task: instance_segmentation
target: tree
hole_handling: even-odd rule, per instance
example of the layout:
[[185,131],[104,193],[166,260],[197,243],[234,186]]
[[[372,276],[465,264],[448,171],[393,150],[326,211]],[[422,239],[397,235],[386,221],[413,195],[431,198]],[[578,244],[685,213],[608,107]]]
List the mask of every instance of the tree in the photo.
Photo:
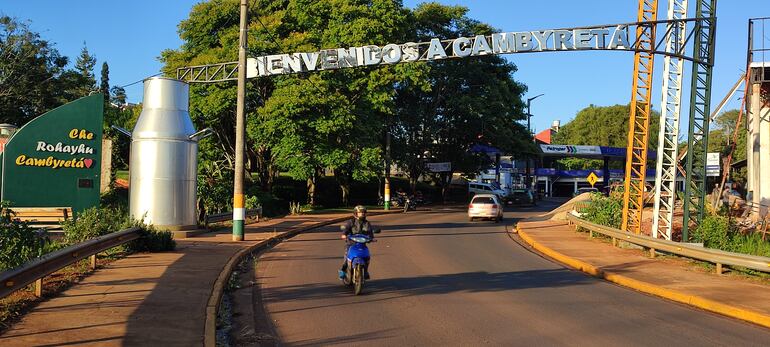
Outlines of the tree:
[[[423,65],[426,71],[412,79],[397,83],[395,124],[393,128],[394,138],[394,159],[398,165],[407,169],[413,189],[418,177],[424,175],[425,161],[452,162],[452,172],[432,175],[435,182],[441,186],[445,194],[453,172],[475,173],[489,165],[488,157],[470,151],[472,146],[479,143],[493,146],[518,158],[535,151],[526,130],[518,121],[525,119],[521,97],[527,87],[512,79],[517,67],[496,56],[488,56],[453,60],[439,61]],[[433,37],[453,37],[492,33],[496,30],[466,16],[468,9],[460,6],[446,6],[434,3],[419,5],[414,11],[414,41],[425,41]]]
[[38,33],[30,31],[28,25],[8,16],[0,16],[0,122],[22,125],[37,116],[70,100],[65,91],[66,87],[65,68],[68,62],[67,57],[61,56],[51,43],[42,39]]
[[[601,106],[590,105],[578,112],[574,119],[563,125],[553,139],[553,144],[586,145],[605,146],[626,148],[628,144],[628,135],[630,111],[630,105]],[[583,169],[596,168],[602,165],[602,161],[576,158],[566,158],[558,161],[569,169]],[[650,117],[648,149],[653,151],[657,149],[660,121],[660,114],[653,110]],[[622,165],[616,162],[616,166]]]
[[118,106],[122,106],[126,104],[126,97],[127,99],[126,93],[124,88],[119,86],[115,86],[111,88],[110,89],[110,93],[107,94],[110,95],[110,102]]
[[99,91],[103,94],[105,106],[108,106],[110,102],[110,97],[109,74],[109,67],[107,62],[103,62],[101,70],[101,81]]
[[80,81],[75,87],[76,94],[80,97],[89,95],[92,91],[97,90],[96,85],[96,81],[93,70],[96,64],[96,58],[90,54],[84,41],[84,45],[76,61],[75,69],[80,75]]
[[[256,172],[261,188],[269,190],[273,178],[279,170],[298,180],[307,180],[311,199],[315,178],[325,169],[332,170],[342,192],[343,204],[347,204],[352,181],[372,179],[381,173],[384,135],[388,124],[393,124],[395,152],[414,153],[411,157],[403,156],[403,161],[412,160],[415,180],[428,153],[435,159],[452,160],[459,170],[478,168],[479,160],[467,149],[481,140],[476,136],[482,131],[482,141],[516,153],[527,147],[526,132],[515,121],[523,119],[521,94],[526,88],[511,78],[516,68],[498,57],[483,57],[452,62],[396,64],[262,78],[249,80],[246,102],[247,120],[247,170]],[[433,4],[424,5],[422,10],[410,11],[397,0],[340,0],[318,1],[297,0],[277,1],[259,0],[250,7],[249,50],[253,56],[292,52],[310,52],[322,49],[415,41],[434,33],[443,38],[458,33],[490,33],[490,27],[466,18],[467,9]],[[183,46],[176,50],[165,50],[161,56],[165,73],[172,75],[178,67],[236,60],[238,40],[238,5],[235,1],[214,0],[195,5],[189,17],[179,25]],[[199,84],[191,87],[191,114],[198,127],[212,126],[219,136],[210,144],[202,144],[200,150],[224,159],[222,164],[232,168],[233,138],[236,92],[235,83]]]
[[[708,152],[719,152],[725,164],[727,156],[732,152],[732,163],[746,159],[747,149],[747,132],[744,130],[746,126],[746,118],[744,114],[739,125],[737,121],[740,110],[730,110],[720,114],[715,120],[716,127],[709,132],[708,141]],[[732,173],[732,179],[741,184],[745,184],[746,180],[746,171],[743,169]],[[737,128],[737,138],[733,145],[733,137]]]
[[[248,169],[257,171],[263,187],[268,189],[275,172],[280,169],[299,179],[311,181],[321,168],[329,168],[334,171],[346,200],[351,179],[369,176],[372,172],[369,158],[378,150],[382,124],[379,114],[387,109],[395,74],[401,67],[385,67],[323,72],[307,76],[297,75],[250,80],[247,98],[248,140]],[[260,1],[251,6],[249,48],[256,55],[293,51],[306,51],[400,40],[408,11],[392,0],[357,1],[337,0],[323,2],[289,1],[284,2]],[[196,5],[187,20],[180,24],[180,35],[185,42],[180,50],[163,52],[162,58],[169,72],[180,66],[234,60],[238,39],[238,6],[235,2],[214,1]],[[234,143],[232,136],[235,105],[235,84],[224,84],[195,86],[191,94],[191,113],[199,123],[218,128],[220,153],[232,158]]]

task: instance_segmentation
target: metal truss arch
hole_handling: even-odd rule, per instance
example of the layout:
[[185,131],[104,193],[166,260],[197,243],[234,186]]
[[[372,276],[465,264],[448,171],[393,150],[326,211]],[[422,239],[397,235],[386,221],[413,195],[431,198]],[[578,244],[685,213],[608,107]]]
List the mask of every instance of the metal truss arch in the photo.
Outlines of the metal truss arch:
[[[674,56],[664,56],[663,86],[656,171],[655,194],[652,229],[651,233],[653,237],[671,240],[674,218],[674,212],[676,196],[676,184],[678,160],[677,154],[680,116],[684,59]],[[685,46],[686,42],[684,34],[686,30],[686,22],[671,22],[666,33],[666,50],[671,51]],[[688,0],[668,0],[667,19],[681,19],[687,16]]]
[[[656,26],[652,25],[646,26],[639,25],[636,32],[636,44],[639,51],[635,54],[632,96],[630,106],[629,128],[625,172],[623,203],[622,230],[640,234],[644,202],[647,158],[648,150],[649,128],[654,60],[653,52],[656,42]],[[647,22],[656,20],[658,0],[639,0],[638,22]]]
[[688,151],[686,163],[686,178],[685,195],[683,203],[684,217],[682,231],[682,242],[689,242],[689,231],[697,227],[703,219],[704,213],[706,190],[706,171],[705,166],[707,153],[711,95],[712,74],[715,44],[716,18],[716,0],[697,0],[696,17],[706,19],[695,23],[695,44],[693,48],[693,56],[697,56],[702,63],[694,63],[692,67],[688,141]]

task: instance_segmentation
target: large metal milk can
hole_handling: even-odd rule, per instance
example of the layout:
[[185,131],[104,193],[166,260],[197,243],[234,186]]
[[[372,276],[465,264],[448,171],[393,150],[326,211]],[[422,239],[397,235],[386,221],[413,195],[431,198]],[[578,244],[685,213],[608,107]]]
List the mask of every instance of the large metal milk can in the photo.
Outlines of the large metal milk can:
[[156,77],[144,80],[144,96],[141,113],[132,134],[129,169],[130,173],[130,212],[134,219],[143,219],[145,223],[173,231],[195,229],[197,224],[196,207],[197,179],[197,156],[199,135],[206,131],[196,132],[188,111],[189,97],[189,85],[182,81],[167,78]]

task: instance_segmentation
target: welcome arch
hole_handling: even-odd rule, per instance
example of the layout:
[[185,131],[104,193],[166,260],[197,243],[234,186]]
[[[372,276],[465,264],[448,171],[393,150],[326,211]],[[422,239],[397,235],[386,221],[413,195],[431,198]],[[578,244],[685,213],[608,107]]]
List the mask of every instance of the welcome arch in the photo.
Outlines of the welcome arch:
[[[688,241],[688,230],[702,221],[705,201],[705,166],[710,107],[711,79],[714,62],[714,42],[716,27],[716,0],[696,0],[696,16],[687,19],[688,0],[668,0],[667,20],[657,20],[658,0],[639,0],[637,22],[557,29],[498,33],[451,39],[434,38],[429,41],[328,49],[310,52],[271,55],[245,58],[246,33],[244,28],[247,1],[241,0],[241,44],[239,61],[186,67],[177,69],[177,78],[192,83],[208,83],[239,80],[239,107],[243,107],[240,88],[245,88],[245,78],[252,78],[379,65],[462,58],[487,55],[586,50],[630,51],[635,53],[626,165],[622,230],[640,234],[644,200],[653,70],[655,55],[664,55],[663,101],[661,109],[658,164],[656,168],[656,195],[652,235],[672,240],[673,211],[675,195],[674,187],[677,165],[677,141],[681,104],[683,61],[692,62],[688,142],[685,173],[688,183],[685,190],[682,241]],[[242,221],[242,206],[238,206],[243,196],[236,176],[236,191],[234,195],[234,239],[236,224]],[[240,130],[236,130],[236,137],[243,136]],[[236,164],[241,153],[236,152]]]

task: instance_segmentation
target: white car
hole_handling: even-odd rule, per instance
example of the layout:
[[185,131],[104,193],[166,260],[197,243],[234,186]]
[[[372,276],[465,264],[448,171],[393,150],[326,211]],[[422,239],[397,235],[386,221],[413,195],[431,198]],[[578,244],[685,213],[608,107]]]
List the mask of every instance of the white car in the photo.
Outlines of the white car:
[[503,218],[503,205],[497,195],[493,194],[476,194],[472,199],[468,207],[468,217],[471,222],[476,218],[487,218],[492,219],[499,223]]
[[489,183],[470,182],[468,187],[470,195],[481,194],[493,194],[497,196],[501,201],[508,195],[505,190],[502,189],[499,184],[495,182]]

